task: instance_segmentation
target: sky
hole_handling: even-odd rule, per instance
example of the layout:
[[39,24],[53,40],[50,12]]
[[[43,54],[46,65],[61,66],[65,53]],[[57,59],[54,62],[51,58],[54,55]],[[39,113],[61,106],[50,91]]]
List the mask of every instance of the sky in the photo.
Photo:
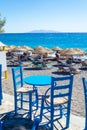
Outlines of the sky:
[[6,20],[6,23],[4,27],[5,32],[8,33],[16,33],[29,32],[33,30],[52,30],[60,32],[87,32],[87,0],[0,0],[0,12],[2,20],[5,16]]

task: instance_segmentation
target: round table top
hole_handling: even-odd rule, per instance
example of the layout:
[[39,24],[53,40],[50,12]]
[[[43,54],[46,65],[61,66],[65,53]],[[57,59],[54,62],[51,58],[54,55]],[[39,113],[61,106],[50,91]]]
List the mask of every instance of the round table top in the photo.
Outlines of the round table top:
[[32,75],[34,76],[29,76],[25,78],[24,77],[24,82],[31,85],[36,85],[41,86],[50,85],[51,83],[51,79],[52,77],[51,76],[43,75]]

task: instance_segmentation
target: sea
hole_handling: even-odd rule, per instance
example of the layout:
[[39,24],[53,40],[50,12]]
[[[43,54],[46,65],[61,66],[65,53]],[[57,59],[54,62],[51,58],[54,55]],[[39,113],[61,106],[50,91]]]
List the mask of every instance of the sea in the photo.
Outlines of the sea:
[[51,48],[55,48],[53,47],[57,46],[63,49],[68,48],[79,48],[85,51],[86,53],[87,51],[87,33],[3,33],[1,34],[0,35],[0,41],[2,42],[8,46],[12,45],[19,46],[28,46],[32,48],[36,48],[37,46],[41,46]]

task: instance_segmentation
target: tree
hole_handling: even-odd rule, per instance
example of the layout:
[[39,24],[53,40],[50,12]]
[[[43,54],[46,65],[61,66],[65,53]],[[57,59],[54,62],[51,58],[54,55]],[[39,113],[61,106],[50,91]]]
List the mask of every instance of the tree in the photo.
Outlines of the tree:
[[0,33],[4,32],[3,26],[5,25],[6,21],[6,19],[5,18],[1,19],[1,13],[0,15]]

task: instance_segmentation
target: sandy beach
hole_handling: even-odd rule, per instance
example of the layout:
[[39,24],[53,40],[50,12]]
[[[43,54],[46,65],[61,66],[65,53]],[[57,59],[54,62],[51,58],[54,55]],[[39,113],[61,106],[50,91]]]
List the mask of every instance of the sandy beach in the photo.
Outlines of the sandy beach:
[[[83,75],[85,77],[87,77],[87,70],[82,70],[81,68],[81,64],[75,64],[74,66],[77,68],[81,69],[81,72],[78,74],[74,75],[73,91],[72,98],[71,113],[75,115],[82,116],[84,116],[85,112],[84,101],[84,97],[83,88],[82,79]],[[31,75],[49,75],[53,76],[58,77],[62,75],[60,72],[58,72],[57,62],[55,61],[51,61],[49,64],[53,65],[53,68],[52,69],[48,69],[44,70],[40,69],[32,68],[31,62],[29,60],[29,65],[27,67],[23,67],[23,71],[24,77]],[[10,67],[12,66],[8,67],[8,74],[9,78],[8,80],[4,80],[3,83],[3,92],[7,94],[13,95],[13,88],[12,73],[12,67]],[[43,93],[46,89],[46,87],[43,87],[43,90],[40,86],[39,91],[41,93]]]

